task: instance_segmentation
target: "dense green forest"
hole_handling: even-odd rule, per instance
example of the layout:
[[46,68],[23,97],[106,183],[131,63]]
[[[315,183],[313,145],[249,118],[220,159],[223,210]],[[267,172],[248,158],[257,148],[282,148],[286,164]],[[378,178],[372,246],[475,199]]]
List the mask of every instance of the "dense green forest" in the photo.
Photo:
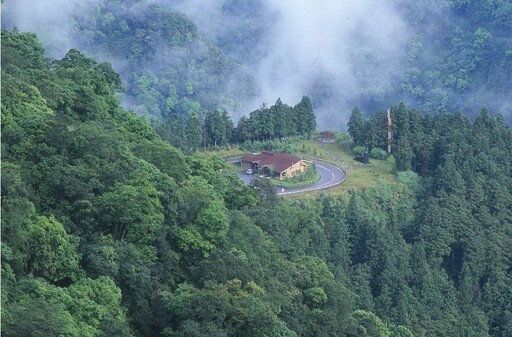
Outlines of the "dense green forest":
[[[2,334],[6,336],[345,336],[349,337],[472,336],[508,337],[512,335],[512,130],[484,108],[473,122],[461,114],[421,115],[403,104],[393,107],[396,181],[336,196],[325,194],[301,201],[280,198],[265,181],[247,187],[227,169],[223,159],[184,154],[158,135],[149,122],[121,108],[117,93],[123,90],[120,78],[109,63],[99,63],[73,48],[60,60],[45,58],[43,46],[34,34],[2,29],[2,295]],[[386,137],[370,126],[385,123],[384,112],[376,112],[368,119],[356,108],[348,125],[355,144],[378,148],[385,145]]]
[[403,7],[404,16],[415,29],[416,34],[409,43],[406,67],[402,75],[400,87],[405,99],[427,112],[438,113],[460,109],[466,113],[474,116],[478,110],[474,107],[484,103],[493,109],[500,109],[510,117],[511,108],[510,104],[512,88],[510,78],[512,66],[512,4],[508,1],[467,1],[454,0],[442,2],[418,1],[413,2],[399,1]]
[[163,122],[153,120],[152,125],[159,136],[177,148],[187,153],[192,153],[201,148],[205,149],[210,148],[228,147],[232,144],[239,144],[245,148],[251,147],[254,142],[273,140],[281,140],[287,137],[300,136],[309,138],[316,130],[316,119],[311,100],[308,96],[303,96],[300,102],[291,107],[283,103],[279,98],[271,108],[264,104],[258,109],[250,113],[248,117],[242,116],[236,126],[226,110],[218,108],[205,114],[204,121],[194,112],[187,118],[175,116]]

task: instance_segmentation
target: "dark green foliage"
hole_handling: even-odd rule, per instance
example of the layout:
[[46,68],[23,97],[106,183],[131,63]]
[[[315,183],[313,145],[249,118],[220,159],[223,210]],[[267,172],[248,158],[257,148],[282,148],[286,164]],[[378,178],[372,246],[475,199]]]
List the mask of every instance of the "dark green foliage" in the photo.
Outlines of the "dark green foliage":
[[[159,136],[148,122],[120,108],[114,94],[121,87],[108,65],[98,63],[73,49],[61,61],[45,59],[39,43],[32,34],[2,31],[2,114],[2,334],[8,336],[351,336],[432,336],[451,337],[476,336],[509,337],[512,325],[512,282],[510,266],[512,259],[512,131],[484,108],[474,123],[460,114],[421,116],[402,105],[391,110],[396,124],[394,136],[397,168],[396,180],[339,197],[324,195],[302,201],[279,198],[269,180],[258,180],[246,187],[233,173],[226,173],[227,164],[220,157],[186,156]],[[212,110],[208,121],[212,146],[229,142],[231,125],[224,110]],[[385,144],[378,126],[383,122],[382,111],[369,118],[369,145],[377,149]],[[257,127],[269,138],[285,136],[284,125],[266,116]],[[191,115],[185,145],[191,153],[197,143],[198,116]],[[272,110],[285,117],[294,110],[278,101],[272,108],[262,107],[257,114]],[[252,116],[237,131],[237,137],[254,129]],[[309,112],[307,97],[297,105]],[[107,15],[101,24],[112,22]],[[83,94],[92,104],[79,99]],[[309,127],[302,125],[305,137]]]
[[239,121],[235,133],[237,142],[256,141],[260,141],[284,138],[297,135],[310,137],[312,133],[316,130],[316,117],[314,113],[311,101],[308,96],[303,96],[302,100],[293,107],[288,106],[278,99],[274,105],[269,108],[265,103],[258,109],[250,113],[249,118],[243,116]]
[[298,134],[305,135],[309,138],[312,132],[316,131],[316,122],[311,100],[308,96],[303,96],[300,102],[293,108],[294,114],[294,119]]
[[[502,188],[510,185],[510,146],[510,129],[505,126],[501,117],[494,117],[484,108],[473,124],[459,113],[439,117],[421,116],[401,104],[397,109],[392,109],[394,124],[394,153],[397,171],[413,169],[426,178],[428,191],[422,197],[426,199],[419,209],[414,225],[404,231],[405,238],[419,244],[421,248],[422,274],[442,281],[443,286],[451,288],[450,292],[462,300],[460,305],[446,303],[446,299],[436,298],[435,291],[425,289],[424,280],[412,288],[418,287],[432,296],[432,301],[443,301],[452,308],[440,323],[447,335],[459,334],[487,334],[501,336],[509,321],[496,318],[489,309],[498,307],[507,312],[499,303],[482,305],[488,279],[500,270],[499,264],[489,262],[492,254],[496,254],[496,242],[507,241],[510,236],[507,229],[510,225],[510,212],[506,211],[503,203],[510,205],[510,188]],[[386,292],[378,297],[377,305],[390,315],[394,312],[393,303],[400,309],[400,299],[394,300],[385,286]],[[369,248],[359,236],[356,257],[360,259]],[[446,329],[452,324],[448,318],[460,316],[460,312],[466,313],[460,318],[463,323],[455,329]],[[396,321],[405,325],[416,324],[410,317],[404,321]],[[403,305],[413,307],[417,305],[409,298]],[[407,317],[402,311],[394,319],[403,319]],[[508,253],[502,252],[502,258],[508,259]],[[501,283],[502,290],[506,293],[507,286]],[[425,269],[428,260],[431,271]],[[359,226],[355,233],[362,233]],[[500,197],[492,197],[496,192]],[[357,214],[362,213],[359,207]],[[408,292],[401,290],[402,295]]]
[[198,117],[195,112],[190,115],[188,120],[187,127],[187,135],[188,147],[189,151],[194,152],[199,149],[202,143],[203,138],[201,125]]
[[279,200],[276,193],[274,185],[268,180],[254,179],[256,180],[251,181],[251,187],[253,187],[256,193],[260,199],[260,203],[270,206],[276,204]]
[[357,145],[366,145],[368,142],[368,138],[367,134],[368,128],[367,122],[365,118],[359,108],[355,107],[352,111],[352,113],[348,123],[348,132],[352,138],[353,142]]
[[[278,139],[289,136],[295,134],[295,130],[297,130],[296,122],[293,117],[293,109],[282,102],[279,97],[274,105],[270,107],[270,114],[274,120],[274,136]],[[245,137],[244,139],[249,139],[249,137]]]
[[222,109],[216,109],[215,111],[207,113],[204,124],[204,134],[206,145],[211,146],[226,145],[230,142],[233,130],[233,124],[226,111]]
[[397,171],[406,171],[411,169],[411,164],[414,154],[408,138],[404,136],[399,140],[394,152],[395,162],[395,167]]

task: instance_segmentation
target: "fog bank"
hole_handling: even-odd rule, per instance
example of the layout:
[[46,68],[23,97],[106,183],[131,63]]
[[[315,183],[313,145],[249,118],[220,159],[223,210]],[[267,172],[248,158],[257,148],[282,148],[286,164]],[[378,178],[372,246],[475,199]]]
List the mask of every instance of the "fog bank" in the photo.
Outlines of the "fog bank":
[[[294,104],[305,94],[311,95],[317,114],[320,128],[344,129],[351,109],[357,104],[362,95],[379,94],[390,88],[396,67],[397,60],[405,54],[404,46],[409,37],[408,30],[390,1],[339,1],[287,0],[281,1],[261,0],[260,5],[263,9],[264,15],[270,21],[257,46],[247,46],[247,48],[257,48],[261,55],[251,66],[260,86],[260,95],[249,103],[249,108],[254,109],[263,102],[273,104],[279,96],[285,103]],[[240,29],[240,16],[234,17],[222,10],[232,2],[228,0],[208,1],[207,10],[201,10],[200,2],[196,0],[175,3],[175,8],[189,15],[198,25],[200,31],[214,41],[219,40],[219,35],[226,34],[226,29]]]

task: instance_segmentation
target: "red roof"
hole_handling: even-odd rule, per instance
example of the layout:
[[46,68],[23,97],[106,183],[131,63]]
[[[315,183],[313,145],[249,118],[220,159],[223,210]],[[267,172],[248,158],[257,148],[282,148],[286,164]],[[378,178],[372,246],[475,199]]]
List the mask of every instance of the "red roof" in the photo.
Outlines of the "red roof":
[[330,131],[326,130],[328,131],[325,131],[321,132],[321,136],[324,138],[335,138],[335,136],[336,136],[334,132]]
[[278,173],[282,173],[295,164],[301,161],[301,159],[297,157],[283,153],[274,152],[268,151],[263,151],[258,154],[248,154],[243,157],[242,161],[246,162],[257,163],[259,167],[267,166]]

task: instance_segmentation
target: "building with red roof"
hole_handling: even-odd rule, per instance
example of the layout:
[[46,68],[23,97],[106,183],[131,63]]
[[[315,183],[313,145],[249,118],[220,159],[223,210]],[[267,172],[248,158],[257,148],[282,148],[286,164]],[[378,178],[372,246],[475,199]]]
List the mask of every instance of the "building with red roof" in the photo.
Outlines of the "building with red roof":
[[287,177],[291,177],[300,172],[305,172],[307,164],[305,160],[288,154],[269,151],[262,151],[261,153],[255,154],[247,154],[243,156],[241,162],[242,166],[253,170],[259,174],[265,175],[276,176],[281,180]]
[[320,133],[321,138],[321,142],[324,143],[330,143],[335,142],[336,138],[336,134],[334,132],[330,131],[324,131]]

